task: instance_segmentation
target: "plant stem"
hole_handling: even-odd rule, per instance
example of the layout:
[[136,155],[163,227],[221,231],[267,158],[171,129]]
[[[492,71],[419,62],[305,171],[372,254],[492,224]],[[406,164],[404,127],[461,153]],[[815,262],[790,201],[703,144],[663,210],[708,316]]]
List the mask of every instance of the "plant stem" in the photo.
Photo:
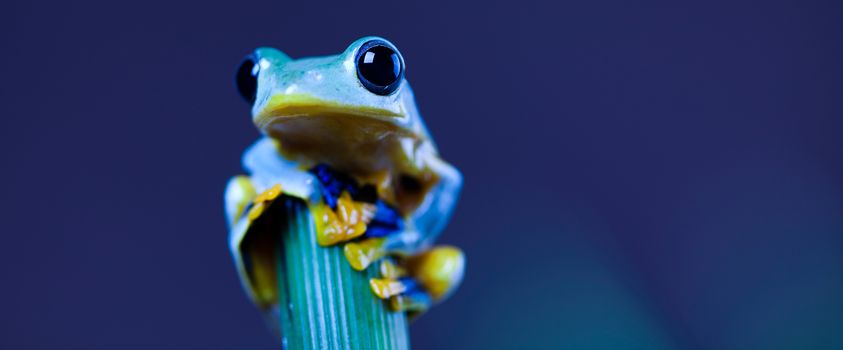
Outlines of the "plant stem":
[[281,225],[279,254],[275,254],[277,263],[279,320],[286,349],[382,349],[386,350],[409,349],[409,339],[405,313],[390,311],[385,303],[372,294],[369,285],[369,278],[378,277],[379,264],[374,264],[362,272],[353,270],[347,262],[341,245],[326,247],[319,246],[316,241],[316,233],[312,217],[306,205],[300,201],[283,197],[286,214],[286,225]]

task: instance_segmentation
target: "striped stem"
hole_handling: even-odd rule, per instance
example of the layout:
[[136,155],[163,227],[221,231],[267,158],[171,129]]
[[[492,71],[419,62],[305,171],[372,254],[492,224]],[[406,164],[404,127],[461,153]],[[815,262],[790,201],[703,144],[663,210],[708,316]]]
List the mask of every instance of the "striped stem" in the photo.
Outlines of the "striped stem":
[[286,225],[281,226],[280,254],[276,254],[278,283],[279,320],[286,349],[381,349],[386,350],[409,349],[409,336],[407,330],[407,320],[404,313],[390,311],[385,303],[374,296],[369,287],[369,279],[378,277],[379,265],[374,264],[362,272],[353,270],[346,260],[341,246],[323,247],[318,245],[312,217],[306,205],[300,201],[283,197],[286,214]]

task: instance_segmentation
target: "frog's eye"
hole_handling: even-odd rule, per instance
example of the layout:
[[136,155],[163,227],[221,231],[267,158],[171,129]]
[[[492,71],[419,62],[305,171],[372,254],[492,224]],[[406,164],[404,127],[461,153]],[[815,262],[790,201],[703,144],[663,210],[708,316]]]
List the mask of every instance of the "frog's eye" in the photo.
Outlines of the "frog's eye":
[[364,87],[373,93],[380,95],[388,95],[392,93],[400,86],[404,73],[404,64],[403,59],[397,49],[386,41],[378,40],[373,40],[365,43],[358,49],[355,60],[357,69],[358,78]]
[[255,102],[257,90],[257,77],[261,66],[257,64],[255,57],[249,56],[243,61],[238,69],[236,76],[236,83],[238,91],[245,100],[251,104]]

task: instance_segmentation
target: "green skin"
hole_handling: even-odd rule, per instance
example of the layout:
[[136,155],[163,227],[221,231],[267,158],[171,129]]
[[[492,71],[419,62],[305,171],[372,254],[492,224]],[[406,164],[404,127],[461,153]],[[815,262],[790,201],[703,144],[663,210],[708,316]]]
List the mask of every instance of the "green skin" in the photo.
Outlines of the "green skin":
[[365,37],[353,42],[344,52],[333,56],[293,59],[275,48],[259,48],[254,53],[258,67],[256,99],[251,109],[253,122],[264,135],[243,155],[243,163],[250,176],[231,179],[226,192],[226,215],[231,229],[230,246],[245,288],[254,297],[256,288],[243,261],[241,246],[251,221],[243,218],[243,209],[255,196],[280,183],[284,194],[302,199],[309,203],[318,203],[321,199],[318,180],[306,170],[317,164],[323,163],[365,182],[377,174],[388,174],[394,188],[402,176],[418,179],[425,184],[423,191],[410,195],[396,190],[393,201],[404,204],[405,232],[388,236],[385,248],[392,254],[412,255],[429,248],[446,225],[457,201],[462,183],[462,177],[458,170],[441,159],[419,113],[409,84],[404,79],[396,91],[388,95],[378,95],[367,90],[358,79],[355,59],[357,50],[369,40],[387,40],[376,37]]

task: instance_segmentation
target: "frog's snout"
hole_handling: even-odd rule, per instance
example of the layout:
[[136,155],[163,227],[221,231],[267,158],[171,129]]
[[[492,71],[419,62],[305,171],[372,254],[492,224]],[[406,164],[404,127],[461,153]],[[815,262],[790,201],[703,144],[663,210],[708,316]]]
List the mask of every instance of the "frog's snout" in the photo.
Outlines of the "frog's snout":
[[259,128],[271,123],[280,122],[284,119],[296,117],[311,117],[315,118],[329,116],[364,117],[387,120],[404,116],[400,109],[395,110],[369,105],[357,105],[319,98],[309,94],[293,92],[295,93],[278,93],[270,97],[261,109],[255,115],[255,123]]

